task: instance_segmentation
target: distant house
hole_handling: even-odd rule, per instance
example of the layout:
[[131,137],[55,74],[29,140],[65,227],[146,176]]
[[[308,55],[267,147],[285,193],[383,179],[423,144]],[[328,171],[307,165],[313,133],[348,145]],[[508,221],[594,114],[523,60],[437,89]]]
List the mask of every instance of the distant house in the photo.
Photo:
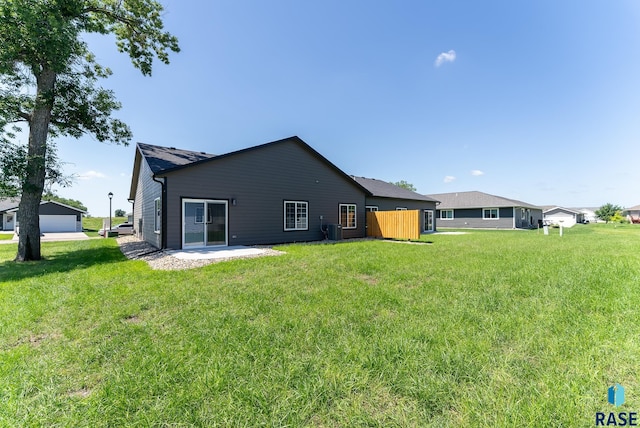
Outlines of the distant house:
[[[39,220],[40,230],[42,233],[61,232],[82,232],[82,215],[87,213],[85,211],[54,201],[41,201],[39,208]],[[19,200],[13,200],[13,207],[4,210],[0,209],[3,217],[3,230],[15,230],[19,225]]]
[[441,202],[436,209],[436,216],[440,228],[446,227],[457,228],[525,229],[535,227],[541,224],[543,218],[542,209],[538,206],[524,202],[476,191],[433,194],[427,196]]
[[583,207],[581,208],[572,208],[576,211],[578,211],[583,214],[583,219],[588,222],[591,223],[595,223],[599,221],[599,220],[595,214],[595,212],[599,209],[595,207]]
[[584,219],[584,214],[581,212],[573,209],[555,206],[545,207],[543,214],[543,220],[546,224],[553,225],[561,225],[564,227],[571,227],[578,223],[582,223]]
[[16,207],[19,205],[20,199],[18,198],[9,198],[7,199],[0,199],[0,215],[1,219],[0,224],[0,230],[9,231],[13,231],[15,227],[15,215],[13,212],[9,213],[7,211]]
[[354,176],[353,179],[370,192],[371,195],[366,197],[366,211],[420,210],[421,211],[420,222],[420,228],[421,232],[432,232],[436,230],[435,214],[437,201],[430,197],[403,188],[381,180]]
[[640,204],[629,208],[626,208],[623,212],[626,216],[629,221],[634,224],[640,224]]

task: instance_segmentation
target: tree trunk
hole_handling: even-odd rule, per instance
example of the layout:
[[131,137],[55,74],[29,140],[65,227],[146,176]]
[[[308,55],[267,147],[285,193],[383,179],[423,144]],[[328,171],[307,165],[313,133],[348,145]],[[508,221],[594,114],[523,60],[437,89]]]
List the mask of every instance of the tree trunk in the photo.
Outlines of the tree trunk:
[[43,69],[37,76],[37,86],[36,105],[29,121],[29,128],[28,155],[25,180],[23,185],[21,199],[18,210],[19,234],[18,252],[15,261],[41,260],[40,228],[39,223],[39,207],[44,187],[45,171],[46,146],[53,102],[56,74],[53,70]]

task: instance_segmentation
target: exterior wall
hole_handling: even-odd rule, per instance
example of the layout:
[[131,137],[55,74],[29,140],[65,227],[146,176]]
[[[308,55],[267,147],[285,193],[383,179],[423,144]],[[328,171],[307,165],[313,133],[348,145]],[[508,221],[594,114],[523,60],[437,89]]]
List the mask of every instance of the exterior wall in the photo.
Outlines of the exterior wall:
[[[626,216],[627,220],[633,224],[634,224],[634,221],[637,222],[640,217],[640,210],[634,209],[629,209],[631,210],[626,210]],[[635,224],[639,224],[637,223],[635,223]]]
[[[169,173],[167,177],[167,248],[179,249],[182,245],[182,199],[228,200],[228,245],[268,244],[320,240],[325,237],[320,227],[339,223],[339,204],[356,204],[356,229],[343,229],[343,238],[365,237],[365,193],[356,183],[334,170],[313,154],[295,142],[283,142],[278,144],[235,154],[231,156],[182,169]],[[308,202],[308,231],[284,231],[284,200]],[[236,199],[236,206],[230,202]]]
[[136,191],[133,215],[133,227],[139,238],[158,248],[161,248],[161,234],[154,232],[155,208],[155,199],[161,197],[162,189],[161,184],[152,180],[152,172],[146,161],[142,158]]
[[[516,215],[515,227],[525,229],[533,228],[537,228],[543,219],[543,214],[541,209],[528,208],[522,207],[515,207],[515,217]],[[523,216],[523,209],[524,211],[524,219]]]
[[[472,228],[505,229],[537,227],[542,218],[542,209],[525,208],[525,219],[522,219],[521,207],[502,207],[499,210],[499,219],[483,219],[483,208],[458,209],[454,209],[454,218],[450,220],[440,218],[440,209],[437,210],[437,220],[439,228]],[[514,216],[514,208],[515,208],[515,219]]]
[[421,232],[425,231],[424,217],[423,210],[429,210],[433,211],[434,219],[434,231],[437,230],[436,209],[436,203],[434,202],[398,199],[391,198],[371,197],[366,197],[366,206],[377,206],[379,211],[393,211],[400,207],[407,208],[407,210],[421,210],[420,221],[420,230]]

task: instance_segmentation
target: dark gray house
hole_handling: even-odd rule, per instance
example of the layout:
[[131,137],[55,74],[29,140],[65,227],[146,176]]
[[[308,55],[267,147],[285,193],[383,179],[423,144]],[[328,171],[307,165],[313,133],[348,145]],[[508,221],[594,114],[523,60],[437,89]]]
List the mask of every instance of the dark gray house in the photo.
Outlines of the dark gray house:
[[362,186],[296,136],[221,155],[196,152],[138,143],[136,151],[129,199],[134,203],[133,212],[134,228],[139,237],[157,247],[175,249],[214,246],[268,244],[321,240],[328,224],[341,224],[344,238],[365,237],[365,209],[367,197],[373,196]]
[[[41,201],[39,208],[39,216],[40,230],[42,233],[61,232],[82,232],[82,215],[87,213],[85,211],[54,201]],[[6,209],[0,211],[3,220],[2,223],[3,230],[15,230],[19,225],[19,212],[18,210],[19,200],[13,200],[13,207]]]
[[354,176],[353,179],[370,192],[370,196],[367,196],[365,202],[367,211],[417,210],[421,211],[420,221],[421,225],[421,232],[434,232],[436,229],[436,224],[435,217],[437,200],[427,196],[411,191],[381,180]]
[[441,202],[436,211],[439,227],[464,228],[518,229],[525,229],[538,226],[542,222],[543,216],[541,207],[524,202],[476,191],[435,194],[427,195]]

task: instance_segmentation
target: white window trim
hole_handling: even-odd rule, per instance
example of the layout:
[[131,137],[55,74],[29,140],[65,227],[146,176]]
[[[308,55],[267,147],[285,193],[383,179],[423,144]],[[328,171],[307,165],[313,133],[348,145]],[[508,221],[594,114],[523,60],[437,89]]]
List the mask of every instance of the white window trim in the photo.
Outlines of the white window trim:
[[396,207],[396,211],[406,211],[407,209],[407,207]]
[[[283,226],[285,231],[304,231],[309,230],[309,209],[307,201],[302,201],[284,200],[284,222]],[[295,208],[294,213],[296,226],[293,228],[287,228],[287,204],[294,204]],[[306,214],[305,219],[305,227],[303,228],[298,226],[297,222],[298,204],[305,204],[305,210]]]
[[[339,204],[339,217],[338,217],[343,230],[346,229],[356,229],[357,227],[357,205],[355,204]],[[341,218],[342,206],[347,207],[347,214],[349,213],[349,207],[353,207],[354,208],[353,213],[354,211],[354,225],[350,227],[349,226],[342,225],[342,216]],[[344,220],[348,220],[348,215],[347,215],[347,219]]]
[[154,233],[158,233],[157,234],[161,233],[162,211],[162,209],[161,198],[156,198],[154,201]]
[[[440,215],[439,219],[447,221],[455,219],[454,218],[454,210],[452,209],[446,209],[444,210],[440,210]],[[442,216],[444,212],[451,212],[451,217],[444,217]]]
[[365,206],[365,210],[368,212],[374,211],[378,211],[379,210],[378,206]]
[[[501,219],[500,218],[500,212],[499,208],[483,208],[482,217],[483,220],[493,221]],[[487,217],[485,216],[485,212],[488,211],[493,211],[491,210],[496,210],[496,216],[495,218]]]

